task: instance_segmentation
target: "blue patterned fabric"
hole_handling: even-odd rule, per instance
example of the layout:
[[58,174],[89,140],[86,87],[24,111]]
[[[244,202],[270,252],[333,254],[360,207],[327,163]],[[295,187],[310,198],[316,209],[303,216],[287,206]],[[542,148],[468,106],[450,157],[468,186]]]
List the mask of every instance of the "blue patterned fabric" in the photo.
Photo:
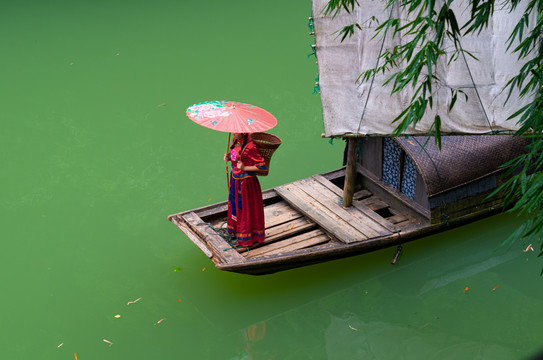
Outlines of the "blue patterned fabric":
[[406,156],[404,165],[402,181],[401,190],[402,194],[403,193],[413,200],[414,200],[415,196],[415,189],[417,174],[417,170],[415,165],[410,156]]
[[384,182],[392,186],[397,189],[401,188],[400,187],[400,170],[401,148],[392,138],[384,138],[384,145],[383,166],[382,177]]

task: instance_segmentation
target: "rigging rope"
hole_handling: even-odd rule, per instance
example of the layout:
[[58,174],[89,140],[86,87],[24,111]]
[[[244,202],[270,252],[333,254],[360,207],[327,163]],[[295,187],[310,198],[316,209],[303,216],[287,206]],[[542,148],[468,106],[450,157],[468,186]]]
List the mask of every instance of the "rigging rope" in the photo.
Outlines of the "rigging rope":
[[[374,73],[373,74],[368,93],[361,117],[356,133],[357,136],[359,133],[362,121],[365,115],[366,108],[368,103],[371,92],[377,71],[384,46],[384,44],[387,34],[388,30],[387,32],[386,30],[383,36],[383,40],[378,55]],[[393,8],[394,10],[394,5],[392,5],[390,10],[389,19],[390,20],[392,16]]]
[[480,103],[486,120],[493,134],[495,131],[492,126],[488,116],[486,110],[479,93],[476,85],[473,78],[472,73],[467,61],[463,48],[461,44],[460,39],[458,39],[458,43],[465,63],[471,80],[478,99]]

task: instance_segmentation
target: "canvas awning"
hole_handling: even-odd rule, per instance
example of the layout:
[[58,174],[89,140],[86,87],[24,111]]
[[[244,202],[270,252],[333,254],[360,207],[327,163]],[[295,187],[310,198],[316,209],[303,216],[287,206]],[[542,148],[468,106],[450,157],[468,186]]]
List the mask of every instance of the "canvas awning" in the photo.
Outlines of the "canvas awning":
[[[390,135],[396,126],[391,123],[407,105],[412,95],[412,88],[395,95],[391,95],[391,86],[381,86],[390,73],[378,74],[372,83],[357,83],[360,73],[376,67],[382,44],[388,49],[400,43],[402,37],[388,35],[385,40],[379,36],[374,39],[376,25],[388,19],[391,13],[384,1],[359,0],[360,4],[350,14],[342,10],[334,19],[331,15],[324,16],[322,12],[329,0],[313,0],[313,13],[319,74],[319,84],[322,102],[325,136],[339,136],[351,134]],[[488,26],[477,36],[466,36],[461,39],[461,46],[480,60],[461,56],[449,66],[446,66],[450,53],[443,57],[436,70],[441,82],[434,85],[434,107],[426,113],[415,129],[408,129],[405,134],[429,134],[436,113],[442,119],[442,134],[485,134],[499,132],[513,132],[519,128],[515,120],[507,120],[510,115],[533,99],[529,97],[519,98],[518,93],[513,93],[505,108],[504,105],[508,91],[501,91],[513,75],[518,73],[524,62],[518,61],[517,55],[506,52],[506,42],[519,18],[524,14],[522,1],[515,12],[511,13],[497,6]],[[466,22],[470,15],[470,3],[455,0],[454,4],[462,4],[463,8],[455,11],[460,26]],[[341,42],[336,32],[344,26],[359,23],[363,30],[355,29],[354,35]],[[447,111],[452,97],[451,89],[462,89],[468,96],[468,101],[460,95],[451,113]],[[394,7],[391,14],[398,18],[400,10]]]

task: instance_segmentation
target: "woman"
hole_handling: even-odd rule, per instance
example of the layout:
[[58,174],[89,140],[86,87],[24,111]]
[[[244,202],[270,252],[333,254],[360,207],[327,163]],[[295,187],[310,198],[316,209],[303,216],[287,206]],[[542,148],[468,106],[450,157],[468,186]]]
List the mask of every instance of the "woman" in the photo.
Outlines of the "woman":
[[258,151],[256,144],[247,133],[233,133],[234,139],[229,153],[225,154],[224,161],[232,161],[232,170],[229,193],[227,227],[230,235],[237,238],[238,245],[246,247],[263,242],[265,237],[264,209],[261,188],[256,173],[259,169],[266,169],[265,161]]

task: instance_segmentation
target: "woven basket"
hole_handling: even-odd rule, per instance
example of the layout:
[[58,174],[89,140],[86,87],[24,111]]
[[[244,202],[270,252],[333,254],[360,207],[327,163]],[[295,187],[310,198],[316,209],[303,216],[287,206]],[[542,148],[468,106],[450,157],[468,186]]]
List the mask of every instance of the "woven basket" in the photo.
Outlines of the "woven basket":
[[258,171],[258,175],[262,176],[266,176],[269,172],[271,159],[273,154],[282,142],[280,138],[272,134],[268,133],[261,132],[259,133],[252,133],[251,137],[256,144],[260,154],[264,157],[266,165],[266,169]]

